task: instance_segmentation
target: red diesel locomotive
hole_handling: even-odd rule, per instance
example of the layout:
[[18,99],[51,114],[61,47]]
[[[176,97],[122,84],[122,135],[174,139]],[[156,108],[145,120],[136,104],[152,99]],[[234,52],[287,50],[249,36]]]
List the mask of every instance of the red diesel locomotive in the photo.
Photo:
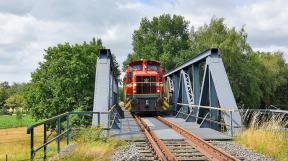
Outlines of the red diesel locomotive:
[[124,80],[125,107],[132,112],[137,113],[151,113],[160,112],[166,110],[161,106],[163,105],[164,91],[164,75],[161,64],[157,61],[141,60],[138,61],[134,61],[128,64],[125,75]]

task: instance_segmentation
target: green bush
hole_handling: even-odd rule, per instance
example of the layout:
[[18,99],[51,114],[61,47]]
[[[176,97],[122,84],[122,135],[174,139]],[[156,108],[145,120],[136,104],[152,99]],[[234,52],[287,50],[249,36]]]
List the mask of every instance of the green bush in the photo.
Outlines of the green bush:
[[94,126],[86,128],[81,128],[78,130],[72,132],[72,139],[76,141],[76,142],[83,143],[91,143],[95,142],[102,141],[106,140],[106,138],[102,136],[103,129],[100,127],[92,127]]
[[6,115],[10,113],[5,109],[7,108],[0,107],[0,115]]

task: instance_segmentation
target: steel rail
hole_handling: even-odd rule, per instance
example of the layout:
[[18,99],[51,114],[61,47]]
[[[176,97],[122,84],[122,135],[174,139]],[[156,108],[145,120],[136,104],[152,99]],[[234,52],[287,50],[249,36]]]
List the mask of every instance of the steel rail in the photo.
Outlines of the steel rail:
[[152,130],[151,132],[151,130],[143,120],[141,117],[137,116],[135,116],[135,119],[140,128],[143,130],[145,135],[151,144],[151,145],[155,151],[157,155],[161,160],[166,161],[177,161],[176,157],[175,156],[161,139],[160,140]]
[[135,116],[136,123],[137,123],[140,128],[144,133],[145,136],[151,145],[151,146],[154,150],[159,160],[160,159],[162,161],[167,161],[167,159],[166,158],[157,144],[154,140],[153,138],[147,129],[146,129],[138,116]]
[[211,160],[214,161],[240,161],[240,160],[229,154],[217,148],[211,144],[202,139],[197,136],[193,135],[192,133],[181,127],[175,124],[160,116],[156,116],[156,120],[157,119],[171,128],[181,135],[185,138],[187,142],[200,152]]

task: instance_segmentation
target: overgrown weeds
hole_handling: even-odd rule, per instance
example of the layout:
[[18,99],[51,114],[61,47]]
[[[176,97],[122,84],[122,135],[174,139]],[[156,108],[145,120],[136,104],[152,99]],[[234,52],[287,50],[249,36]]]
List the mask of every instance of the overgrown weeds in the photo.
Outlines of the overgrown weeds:
[[[261,113],[253,113],[250,118],[250,122],[249,127],[239,134],[236,138],[236,143],[240,144],[259,153],[261,153],[280,161],[288,161],[288,131],[284,129],[288,123],[284,115],[275,115],[277,114],[269,115]],[[245,115],[244,120],[246,116]]]
[[77,146],[74,151],[69,154],[60,160],[63,161],[104,161],[109,160],[116,148],[126,145],[127,144],[123,141],[114,139],[109,137],[105,137],[103,134],[103,129],[101,128],[94,127],[91,127],[87,128],[81,128],[78,132],[74,132],[73,135],[73,139],[77,145]]

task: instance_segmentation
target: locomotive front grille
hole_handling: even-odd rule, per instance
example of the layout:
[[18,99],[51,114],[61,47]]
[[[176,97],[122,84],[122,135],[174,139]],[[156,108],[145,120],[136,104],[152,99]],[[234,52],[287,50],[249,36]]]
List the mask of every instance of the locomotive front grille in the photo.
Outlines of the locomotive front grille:
[[136,94],[151,94],[156,93],[156,77],[154,76],[137,76],[136,79]]

